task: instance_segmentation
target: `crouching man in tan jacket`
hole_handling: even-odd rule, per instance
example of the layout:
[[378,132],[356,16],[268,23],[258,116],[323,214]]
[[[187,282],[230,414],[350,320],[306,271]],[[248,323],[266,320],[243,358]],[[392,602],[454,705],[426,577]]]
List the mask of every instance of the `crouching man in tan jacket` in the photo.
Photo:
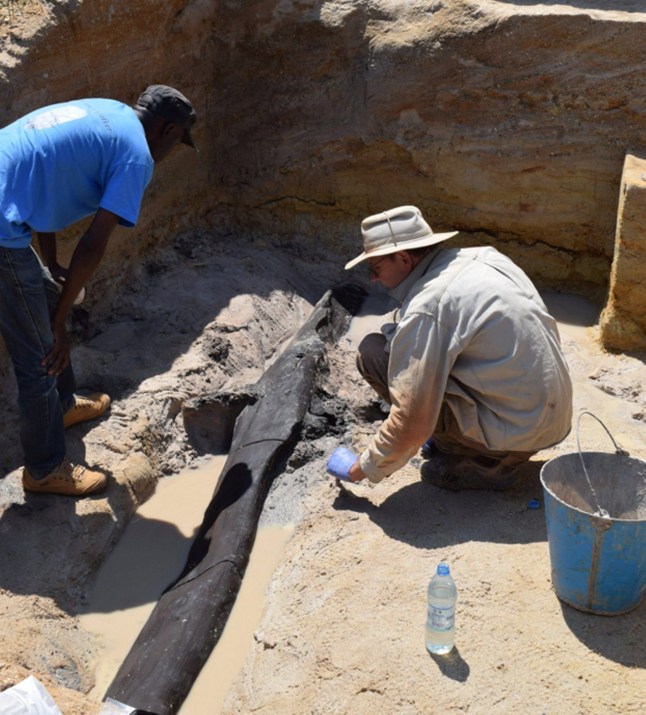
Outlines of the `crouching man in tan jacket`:
[[570,430],[572,414],[572,385],[555,323],[531,281],[519,267],[492,247],[452,248],[442,244],[458,232],[434,233],[415,206],[403,206],[369,217],[361,223],[364,252],[345,266],[347,270],[366,261],[373,280],[382,284],[400,305],[397,322],[384,325],[381,332],[367,335],[358,347],[357,366],[364,378],[390,406],[389,414],[363,453],[352,464],[348,464],[342,477],[354,482],[367,478],[375,484],[402,467],[421,448],[426,461],[422,467],[422,478],[439,487],[454,490],[468,488],[505,489],[518,478],[518,468],[536,452],[562,441]]

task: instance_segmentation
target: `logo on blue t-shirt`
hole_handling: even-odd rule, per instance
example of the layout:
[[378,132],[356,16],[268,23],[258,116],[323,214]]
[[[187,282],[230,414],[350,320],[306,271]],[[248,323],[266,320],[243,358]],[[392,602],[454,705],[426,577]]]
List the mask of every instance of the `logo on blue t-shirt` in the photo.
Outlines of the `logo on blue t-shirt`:
[[80,107],[73,105],[65,105],[53,108],[31,117],[24,125],[25,129],[30,129],[43,130],[69,122],[87,116],[87,111]]

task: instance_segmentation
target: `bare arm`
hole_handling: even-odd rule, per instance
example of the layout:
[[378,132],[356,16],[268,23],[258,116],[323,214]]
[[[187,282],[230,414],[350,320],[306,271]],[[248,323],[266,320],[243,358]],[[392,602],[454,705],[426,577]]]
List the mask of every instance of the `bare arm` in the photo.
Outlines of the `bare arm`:
[[[62,292],[52,319],[52,328],[54,339],[54,346],[41,364],[48,367],[49,375],[58,375],[69,363],[69,339],[65,326],[65,320],[76,297],[95,271],[103,256],[111,234],[119,220],[118,216],[104,209],[99,209],[87,230],[79,241],[73,253]],[[47,245],[53,234],[39,234],[39,246],[43,246],[41,235],[45,237],[46,251],[50,251],[49,255],[51,259],[51,246]],[[47,264],[47,258],[43,252],[43,261]]]
[[57,257],[56,248],[55,233],[37,233],[41,257],[44,264],[51,270],[52,266],[57,265]]

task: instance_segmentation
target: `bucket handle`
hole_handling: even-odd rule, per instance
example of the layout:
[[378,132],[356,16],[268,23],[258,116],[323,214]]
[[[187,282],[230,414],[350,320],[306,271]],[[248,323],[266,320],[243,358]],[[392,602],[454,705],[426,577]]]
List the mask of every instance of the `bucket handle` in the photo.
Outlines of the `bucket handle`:
[[614,438],[602,420],[592,413],[588,411],[583,411],[578,415],[576,437],[578,451],[583,471],[593,496],[597,507],[597,515],[605,518],[609,518],[608,512],[600,507],[597,496],[589,477],[582,454],[580,442],[580,423],[582,415],[589,415],[598,421],[607,433],[614,445],[616,454],[626,456],[630,453],[618,446]]

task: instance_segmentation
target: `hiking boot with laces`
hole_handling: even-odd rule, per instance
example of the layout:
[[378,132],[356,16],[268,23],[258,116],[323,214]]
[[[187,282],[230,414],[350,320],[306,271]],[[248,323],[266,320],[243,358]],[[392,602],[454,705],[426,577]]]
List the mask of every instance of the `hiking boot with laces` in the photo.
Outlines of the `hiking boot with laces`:
[[23,468],[23,486],[25,490],[30,492],[60,494],[72,496],[83,496],[101,491],[107,483],[107,478],[104,473],[91,470],[81,465],[75,465],[68,462],[62,462],[42,479],[34,479],[26,468]]
[[105,412],[110,405],[110,397],[103,393],[95,392],[88,395],[74,395],[74,404],[63,414],[65,428],[83,422],[95,419]]

